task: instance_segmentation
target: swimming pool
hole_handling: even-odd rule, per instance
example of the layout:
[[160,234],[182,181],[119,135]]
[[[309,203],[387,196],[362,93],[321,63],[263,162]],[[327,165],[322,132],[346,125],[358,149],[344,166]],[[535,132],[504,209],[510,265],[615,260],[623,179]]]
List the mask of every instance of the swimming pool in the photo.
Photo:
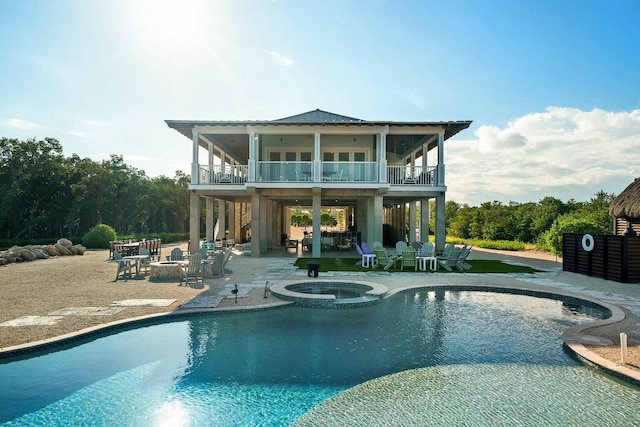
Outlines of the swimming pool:
[[[541,405],[545,405],[545,425],[566,425],[568,421],[588,419],[591,425],[611,425],[611,421],[624,419],[630,425],[640,423],[638,390],[600,375],[574,361],[562,349],[561,334],[568,326],[604,316],[598,309],[572,306],[559,301],[516,295],[479,292],[423,291],[398,294],[378,305],[349,310],[315,310],[293,307],[255,313],[194,317],[122,332],[67,349],[0,365],[0,421],[6,425],[184,426],[257,425],[288,425],[322,401],[365,382],[401,371],[431,369],[435,402],[425,395],[420,411],[436,410],[438,402],[453,402],[465,411],[447,412],[450,424],[470,424],[482,414],[490,396],[504,406],[493,408],[502,425],[540,420]],[[510,384],[508,389],[483,389],[490,382]],[[450,385],[454,375],[460,385],[478,385],[474,391]],[[608,399],[585,399],[594,394]],[[560,409],[553,404],[559,400],[564,403]]]

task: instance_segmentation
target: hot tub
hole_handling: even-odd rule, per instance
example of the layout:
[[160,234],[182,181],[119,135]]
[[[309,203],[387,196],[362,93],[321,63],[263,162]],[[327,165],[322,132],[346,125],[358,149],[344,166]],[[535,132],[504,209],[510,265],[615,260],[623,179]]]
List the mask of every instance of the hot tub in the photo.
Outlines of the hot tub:
[[383,285],[358,282],[318,281],[305,281],[303,282],[287,282],[273,284],[270,288],[271,294],[281,299],[294,302],[298,306],[310,308],[333,309],[351,308],[370,305],[379,303],[389,290]]

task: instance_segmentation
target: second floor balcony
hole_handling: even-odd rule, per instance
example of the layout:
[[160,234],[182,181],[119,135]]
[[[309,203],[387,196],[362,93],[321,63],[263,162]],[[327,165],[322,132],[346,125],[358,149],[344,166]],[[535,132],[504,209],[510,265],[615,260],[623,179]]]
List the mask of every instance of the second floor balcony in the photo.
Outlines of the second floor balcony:
[[386,166],[381,174],[381,166],[375,162],[324,162],[260,161],[256,163],[255,174],[250,173],[249,165],[198,165],[198,180],[196,185],[240,186],[252,183],[293,183],[303,186],[307,184],[331,184],[347,186],[360,183],[365,184],[373,184],[378,183],[407,186],[408,185],[434,187],[444,185],[444,166],[432,166],[394,165]]

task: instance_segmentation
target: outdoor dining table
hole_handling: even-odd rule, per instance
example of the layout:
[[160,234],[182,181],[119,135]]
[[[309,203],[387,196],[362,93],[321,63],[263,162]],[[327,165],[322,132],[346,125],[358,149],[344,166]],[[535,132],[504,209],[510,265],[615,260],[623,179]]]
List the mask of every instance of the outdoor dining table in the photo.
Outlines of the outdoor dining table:
[[136,272],[136,276],[138,276],[140,269],[141,263],[143,259],[150,259],[150,255],[128,255],[130,256],[126,256],[122,257],[123,260],[128,261],[133,264],[135,265]]

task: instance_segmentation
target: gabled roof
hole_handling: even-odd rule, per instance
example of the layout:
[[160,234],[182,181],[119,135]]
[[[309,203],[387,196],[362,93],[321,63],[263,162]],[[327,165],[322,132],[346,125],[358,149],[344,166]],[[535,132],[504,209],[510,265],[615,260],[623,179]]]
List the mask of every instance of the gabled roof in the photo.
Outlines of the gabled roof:
[[362,122],[363,120],[328,112],[318,109],[315,110],[275,120],[275,122],[292,122],[319,123],[352,122]]

